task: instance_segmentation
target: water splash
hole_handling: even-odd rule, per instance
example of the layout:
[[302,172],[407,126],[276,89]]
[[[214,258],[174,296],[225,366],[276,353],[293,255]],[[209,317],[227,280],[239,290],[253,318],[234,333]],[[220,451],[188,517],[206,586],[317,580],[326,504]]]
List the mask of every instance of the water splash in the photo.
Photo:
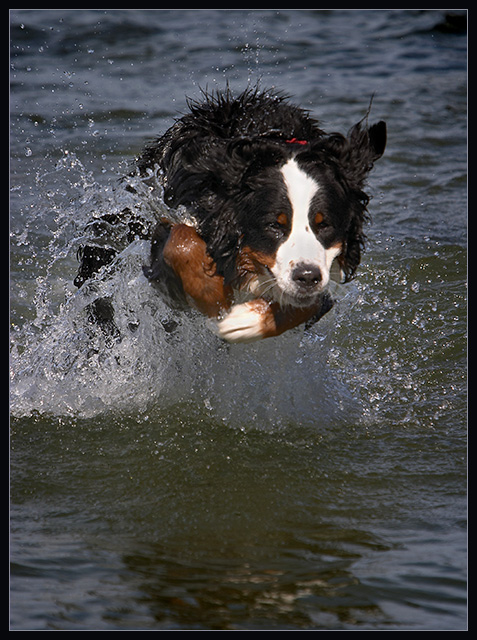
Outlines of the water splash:
[[[114,189],[98,185],[73,154],[64,154],[51,174],[44,174],[37,179],[46,200],[17,236],[17,248],[36,252],[43,262],[41,273],[36,273],[36,265],[29,265],[35,284],[30,317],[12,334],[11,368],[12,372],[11,401],[13,415],[26,416],[36,413],[92,418],[106,412],[146,413],[170,411],[178,404],[191,404],[203,408],[212,418],[235,424],[280,425],[291,421],[302,423],[327,422],[342,414],[346,390],[341,388],[327,365],[328,344],[333,325],[332,312],[314,328],[306,332],[300,330],[252,345],[229,345],[215,337],[200,314],[173,312],[164,302],[142,274],[142,266],[148,262],[149,242],[138,239],[121,249],[113,263],[101,269],[97,276],[77,290],[72,285],[76,267],[75,253],[85,238],[84,226],[90,218],[105,213],[133,209],[151,221],[167,210],[152,182],[132,178],[134,193],[123,184]],[[114,314],[109,328],[94,323],[91,310],[97,300],[106,301]],[[62,186],[65,182],[77,197],[65,196]],[[120,248],[122,239],[107,237]]]
[[[326,334],[297,332],[253,345],[227,345],[210,332],[202,316],[193,312],[179,315],[167,307],[141,273],[141,267],[147,259],[149,244],[145,241],[137,241],[121,253],[108,272],[81,289],[60,306],[59,312],[38,332],[30,332],[22,348],[15,346],[12,357],[13,380],[12,403],[14,413],[26,415],[36,412],[93,417],[106,411],[147,412],[169,410],[179,403],[193,403],[206,409],[210,415],[226,422],[281,424],[290,420],[301,422],[314,421],[319,416],[330,419],[339,407],[329,389],[337,384],[326,368]],[[106,331],[91,320],[91,305],[99,297],[112,303],[116,332]]]
[[[465,363],[465,290],[465,249],[439,244],[430,239],[401,241],[375,236],[375,251],[367,254],[356,283],[338,288],[334,296],[339,300],[332,311],[308,331],[301,329],[251,345],[228,345],[215,337],[200,314],[172,312],[142,274],[142,266],[148,262],[149,242],[138,239],[127,245],[120,231],[96,240],[114,243],[119,253],[114,261],[78,290],[72,284],[77,268],[76,252],[85,239],[85,227],[92,218],[129,209],[152,222],[160,215],[180,216],[184,213],[166,209],[153,174],[146,181],[133,177],[114,186],[98,184],[74,154],[63,154],[53,170],[36,176],[40,195],[14,229],[12,310],[11,391],[13,415],[26,416],[36,413],[94,418],[109,411],[131,415],[169,415],[178,405],[199,408],[212,419],[231,424],[275,428],[285,424],[332,425],[341,420],[371,428],[388,421],[407,427],[437,424],[444,414],[450,417],[462,401],[465,371],[456,372],[456,362]],[[114,317],[110,332],[92,321],[92,307],[99,298],[111,306]]]

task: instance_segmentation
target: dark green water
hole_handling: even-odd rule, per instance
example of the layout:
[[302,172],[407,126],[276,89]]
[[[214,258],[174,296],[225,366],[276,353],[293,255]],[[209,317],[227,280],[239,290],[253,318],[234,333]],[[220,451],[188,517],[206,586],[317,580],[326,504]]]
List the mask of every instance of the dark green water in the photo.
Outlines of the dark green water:
[[[466,169],[466,34],[445,22],[443,10],[270,10],[11,10],[11,18],[11,461],[11,630],[462,630],[467,628],[466,430],[467,226]],[[163,131],[201,85],[242,87],[260,76],[264,86],[277,85],[323,120],[324,128],[345,130],[362,116],[374,91],[373,115],[388,122],[390,145],[371,178],[373,224],[358,280],[335,291],[340,303],[317,326],[253,345],[223,346],[197,318],[182,318],[175,334],[165,334],[162,323],[172,315],[147,285],[140,271],[148,246],[138,241],[122,254],[107,277],[98,278],[94,291],[76,293],[72,285],[83,224],[95,212],[135,205],[153,213],[163,205],[144,192],[138,204],[116,182],[144,141]],[[98,292],[112,299],[123,336],[121,343],[107,338],[88,323],[86,305]]]

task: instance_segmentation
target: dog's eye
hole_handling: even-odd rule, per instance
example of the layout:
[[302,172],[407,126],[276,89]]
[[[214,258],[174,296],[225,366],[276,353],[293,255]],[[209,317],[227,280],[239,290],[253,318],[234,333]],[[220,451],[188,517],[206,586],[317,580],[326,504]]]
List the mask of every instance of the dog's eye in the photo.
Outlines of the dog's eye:
[[290,224],[288,215],[282,212],[275,215],[270,221],[267,226],[272,234],[277,237],[281,238],[286,234]]
[[283,213],[281,213],[277,216],[276,221],[280,227],[287,227],[288,225],[288,218],[287,214]]
[[317,212],[314,217],[314,222],[316,226],[317,227],[321,229],[329,226],[327,222],[324,221],[324,217],[322,213],[321,212]]

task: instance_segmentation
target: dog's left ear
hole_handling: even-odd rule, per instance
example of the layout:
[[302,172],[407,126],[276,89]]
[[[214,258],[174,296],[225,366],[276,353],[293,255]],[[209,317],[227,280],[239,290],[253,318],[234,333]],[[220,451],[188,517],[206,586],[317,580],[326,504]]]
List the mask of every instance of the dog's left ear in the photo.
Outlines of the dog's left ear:
[[381,121],[368,128],[361,120],[350,129],[341,150],[341,161],[351,183],[360,190],[368,174],[371,170],[375,162],[383,155],[386,144],[386,123]]
[[386,124],[384,121],[380,121],[373,125],[367,130],[369,145],[372,156],[372,160],[373,162],[380,158],[383,154],[386,146],[387,138],[387,131]]
[[376,161],[383,155],[386,145],[387,133],[385,121],[381,121],[369,127],[369,128],[360,121],[349,130],[347,137],[347,152],[344,161],[347,168],[357,186],[361,186]]
[[366,208],[369,198],[362,189],[368,174],[373,167],[375,161],[383,155],[386,144],[386,123],[381,121],[368,128],[362,120],[353,127],[344,141],[338,156],[354,194],[351,220],[343,252],[338,259],[346,281],[351,280],[360,262],[365,236],[363,232],[363,225],[367,221]]

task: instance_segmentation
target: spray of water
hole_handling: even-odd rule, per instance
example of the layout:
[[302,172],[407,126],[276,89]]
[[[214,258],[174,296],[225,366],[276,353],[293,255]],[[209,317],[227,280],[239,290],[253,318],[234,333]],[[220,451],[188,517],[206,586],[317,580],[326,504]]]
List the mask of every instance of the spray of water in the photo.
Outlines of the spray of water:
[[[90,418],[109,412],[147,413],[169,411],[179,403],[199,406],[219,420],[240,424],[279,425],[289,421],[313,422],[319,419],[330,420],[342,411],[346,391],[336,389],[337,383],[327,365],[329,335],[333,328],[332,312],[310,331],[299,330],[252,345],[227,345],[210,331],[204,318],[195,312],[181,313],[171,310],[142,274],[142,266],[148,262],[149,242],[139,238],[128,244],[116,227],[96,242],[112,243],[118,251],[115,260],[79,289],[72,286],[76,266],[75,254],[86,238],[88,221],[103,214],[123,211],[126,207],[152,222],[162,214],[182,216],[184,212],[167,211],[152,174],[147,181],[133,177],[113,188],[97,185],[74,155],[65,154],[52,173],[42,175],[37,182],[44,195],[36,210],[16,236],[16,249],[37,254],[42,266],[30,265],[29,275],[34,283],[28,318],[13,332],[11,356],[11,404],[14,415],[48,414],[80,416]],[[99,299],[111,309],[111,322],[97,324],[91,310]],[[65,196],[61,185],[68,183],[70,193]]]

